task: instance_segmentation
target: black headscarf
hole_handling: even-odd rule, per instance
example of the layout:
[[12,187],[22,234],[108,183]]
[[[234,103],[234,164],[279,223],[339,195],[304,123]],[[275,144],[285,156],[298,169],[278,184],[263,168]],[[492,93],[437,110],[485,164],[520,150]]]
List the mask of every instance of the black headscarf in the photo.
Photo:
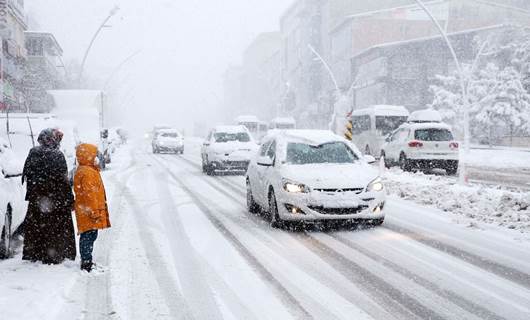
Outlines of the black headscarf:
[[63,137],[63,133],[60,130],[52,128],[50,128],[42,130],[38,137],[37,141],[41,146],[53,149],[57,149],[59,147]]

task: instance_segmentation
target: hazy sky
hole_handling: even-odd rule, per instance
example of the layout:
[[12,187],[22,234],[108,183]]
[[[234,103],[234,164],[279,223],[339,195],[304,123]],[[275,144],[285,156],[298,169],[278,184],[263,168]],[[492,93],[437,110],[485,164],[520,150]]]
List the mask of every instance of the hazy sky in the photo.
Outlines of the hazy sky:
[[111,21],[112,28],[104,29],[94,46],[88,61],[86,71],[92,77],[104,81],[119,63],[138,49],[142,52],[114,77],[111,85],[116,103],[124,114],[135,114],[134,122],[140,119],[149,126],[153,123],[169,123],[181,126],[185,123],[190,123],[191,117],[201,119],[205,113],[213,118],[215,114],[212,110],[222,102],[221,75],[229,64],[239,63],[243,50],[259,32],[277,30],[281,13],[289,6],[291,0],[122,0],[116,1],[102,0],[26,0],[27,12],[37,21],[41,30],[53,32],[64,49],[65,60],[76,59],[80,61],[93,33],[115,4],[122,9]]

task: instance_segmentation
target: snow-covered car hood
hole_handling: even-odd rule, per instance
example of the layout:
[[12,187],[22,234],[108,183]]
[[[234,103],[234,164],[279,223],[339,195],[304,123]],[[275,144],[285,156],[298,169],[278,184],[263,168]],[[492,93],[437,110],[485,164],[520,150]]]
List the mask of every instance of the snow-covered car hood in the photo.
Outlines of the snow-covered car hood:
[[298,165],[282,165],[281,172],[282,177],[293,182],[305,184],[311,188],[323,189],[346,188],[364,188],[378,176],[377,170],[364,163],[359,162],[352,164],[320,164]]

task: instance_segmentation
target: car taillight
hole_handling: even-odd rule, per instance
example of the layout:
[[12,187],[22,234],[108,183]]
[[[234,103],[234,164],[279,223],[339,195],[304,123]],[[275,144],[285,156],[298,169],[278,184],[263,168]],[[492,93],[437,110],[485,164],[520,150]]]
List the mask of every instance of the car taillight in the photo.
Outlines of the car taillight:
[[408,146],[412,148],[419,148],[423,147],[423,143],[419,141],[412,141],[408,143]]
[[449,144],[449,147],[452,149],[458,149],[459,147],[459,143],[455,142],[453,142]]

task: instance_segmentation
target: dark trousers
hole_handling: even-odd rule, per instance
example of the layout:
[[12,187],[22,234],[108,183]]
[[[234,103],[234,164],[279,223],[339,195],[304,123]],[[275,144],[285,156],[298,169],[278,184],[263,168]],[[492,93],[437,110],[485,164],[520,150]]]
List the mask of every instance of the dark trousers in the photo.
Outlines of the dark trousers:
[[94,246],[94,243],[97,238],[98,234],[98,230],[91,230],[80,234],[80,242],[79,243],[81,259],[82,262],[91,262],[92,260],[92,254]]

